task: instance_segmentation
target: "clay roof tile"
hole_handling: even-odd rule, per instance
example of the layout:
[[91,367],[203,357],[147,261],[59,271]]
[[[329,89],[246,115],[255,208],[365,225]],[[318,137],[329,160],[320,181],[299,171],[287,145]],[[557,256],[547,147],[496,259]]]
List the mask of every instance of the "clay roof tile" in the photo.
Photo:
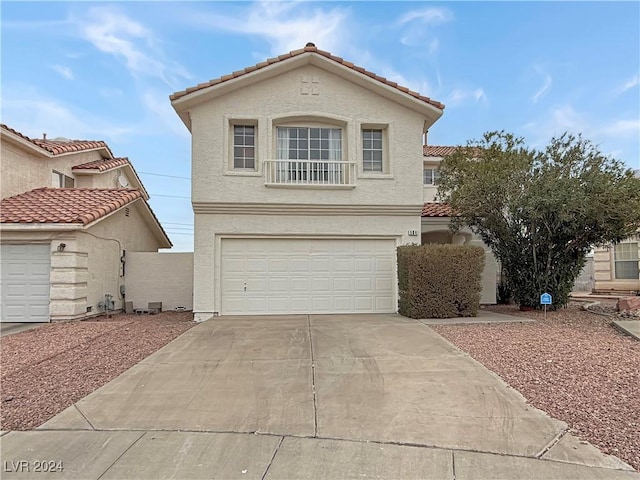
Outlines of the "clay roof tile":
[[200,84],[195,87],[191,87],[184,90],[173,93],[170,97],[172,101],[177,100],[195,91],[207,88],[232,79],[237,78],[276,63],[284,61],[306,53],[312,53],[320,55],[329,59],[343,66],[370,77],[384,84],[401,91],[419,100],[443,110],[445,105],[428,97],[419,94],[405,87],[399,86],[396,82],[392,82],[385,78],[368,71],[326,51],[318,49],[314,44],[307,44],[304,48],[290,51],[291,52],[267,60],[229,75],[225,75],[216,79]]
[[85,225],[93,221],[103,217],[143,196],[139,189],[99,189],[77,188],[54,188],[46,187],[29,191],[19,195],[3,199],[0,204],[0,223],[72,223]]

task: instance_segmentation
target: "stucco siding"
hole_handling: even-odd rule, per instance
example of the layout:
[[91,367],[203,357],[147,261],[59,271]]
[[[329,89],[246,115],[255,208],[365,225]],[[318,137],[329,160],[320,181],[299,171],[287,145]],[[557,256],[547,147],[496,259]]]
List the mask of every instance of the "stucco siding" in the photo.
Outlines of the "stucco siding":
[[1,194],[3,198],[19,194],[37,188],[52,186],[52,171],[57,171],[69,177],[74,177],[72,166],[102,158],[99,151],[82,152],[50,158],[38,156],[29,151],[11,143],[4,141],[0,145],[1,151]]
[[[425,118],[418,113],[314,65],[307,65],[193,107],[190,112],[193,138],[193,187],[192,198],[194,202],[253,202],[343,204],[418,204],[422,199],[421,135]],[[361,125],[387,125],[386,146],[389,174],[376,176],[359,174],[355,188],[329,191],[322,189],[302,188],[290,189],[265,187],[262,161],[276,158],[275,142],[276,125],[309,125],[313,122],[342,127],[343,161],[355,161],[361,171]],[[237,175],[229,168],[230,142],[230,122],[244,120],[257,122],[257,173]],[[301,95],[301,78],[317,79],[318,95]]]
[[139,200],[128,207],[122,208],[112,215],[88,229],[87,233],[81,235],[80,240],[83,250],[88,253],[89,260],[89,278],[87,296],[87,305],[92,306],[92,310],[96,311],[99,302],[104,300],[104,294],[112,294],[117,309],[123,308],[123,298],[120,292],[120,286],[124,285],[123,266],[121,259],[123,249],[128,252],[145,251],[158,251],[157,241],[146,225],[144,219],[140,213]]
[[187,310],[193,310],[193,253],[166,253],[144,252],[133,252],[127,254],[125,281],[126,285],[126,300],[133,302],[134,308],[146,308],[149,302],[162,302],[164,311],[183,307]]
[[220,312],[220,250],[222,238],[255,237],[263,236],[274,237],[305,238],[343,237],[350,238],[356,237],[377,238],[383,237],[396,239],[397,245],[419,242],[419,237],[408,236],[408,231],[420,229],[420,216],[332,216],[254,215],[231,215],[201,214],[196,216],[194,266],[194,311],[196,319],[205,320],[216,312]]

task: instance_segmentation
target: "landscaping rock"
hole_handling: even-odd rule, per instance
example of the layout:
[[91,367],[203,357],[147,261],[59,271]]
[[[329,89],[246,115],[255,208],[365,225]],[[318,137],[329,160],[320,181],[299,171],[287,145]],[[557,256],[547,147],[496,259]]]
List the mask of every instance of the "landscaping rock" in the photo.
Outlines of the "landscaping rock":
[[618,311],[631,311],[640,310],[640,296],[634,296],[630,297],[620,298],[617,303],[617,307]]

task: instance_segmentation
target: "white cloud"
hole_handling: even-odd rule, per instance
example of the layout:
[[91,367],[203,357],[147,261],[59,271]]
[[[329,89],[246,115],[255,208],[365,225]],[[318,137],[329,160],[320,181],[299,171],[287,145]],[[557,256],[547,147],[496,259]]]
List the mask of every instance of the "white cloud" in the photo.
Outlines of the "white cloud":
[[530,143],[533,147],[541,148],[548,144],[551,138],[559,136],[566,132],[576,135],[581,133],[584,138],[595,143],[601,151],[608,155],[624,160],[628,163],[632,161],[632,152],[637,151],[638,140],[640,136],[640,119],[604,119],[599,116],[593,117],[583,112],[577,110],[570,104],[555,106],[537,119],[526,124],[522,128],[529,136]]
[[616,120],[605,126],[600,129],[600,133],[614,137],[624,137],[631,136],[640,139],[640,119],[626,119],[622,120]]
[[103,53],[112,55],[123,62],[125,66],[134,77],[154,77],[160,79],[173,90],[177,89],[176,79],[190,77],[187,71],[176,62],[168,60],[164,54],[157,46],[159,42],[151,30],[112,7],[95,7],[88,10],[86,17],[73,19],[82,37]]
[[59,65],[53,65],[51,68],[65,78],[69,80],[73,80],[74,79],[74,75],[72,70],[68,67],[63,66]]
[[419,10],[414,10],[407,12],[395,21],[395,26],[404,28],[400,41],[404,46],[419,47],[424,48],[427,53],[431,56],[435,55],[439,48],[439,39],[433,35],[433,27],[453,20],[453,15],[451,11],[444,8],[430,7]]
[[4,85],[2,101],[3,109],[3,117],[8,122],[9,126],[29,136],[40,137],[44,131],[51,138],[59,136],[78,139],[113,140],[134,134],[138,130],[137,126],[124,124],[121,118],[117,123],[113,123],[91,111],[85,111],[44,96],[32,87],[23,85],[19,87]]
[[453,20],[454,17],[452,12],[446,8],[429,7],[419,10],[414,10],[407,12],[399,18],[396,22],[399,26],[417,20],[424,24],[431,25],[438,25]]
[[621,94],[640,85],[640,75],[636,74],[636,75],[628,80],[624,83],[619,86],[615,91],[617,94]]
[[551,75],[548,73],[543,71],[540,67],[536,66],[535,69],[538,73],[544,76],[544,83],[537,92],[533,95],[532,100],[533,103],[536,103],[550,91],[553,81]]
[[452,106],[459,106],[468,102],[477,103],[488,104],[488,99],[483,89],[481,88],[470,89],[466,89],[456,88],[450,94],[447,99],[446,104]]
[[277,55],[304,47],[307,42],[314,42],[318,48],[334,53],[345,49],[350,31],[346,24],[348,13],[344,8],[336,7],[329,10],[324,10],[317,8],[312,9],[307,2],[282,2],[261,1],[252,4],[244,11],[236,16],[215,14],[208,14],[199,12],[191,16],[190,22],[212,29],[244,34],[254,35],[265,39],[269,43],[271,55]]
[[176,135],[186,138],[190,138],[190,133],[180,119],[172,107],[166,96],[163,92],[155,91],[145,91],[142,96],[142,101],[147,110],[153,114],[155,119],[160,122],[169,130]]

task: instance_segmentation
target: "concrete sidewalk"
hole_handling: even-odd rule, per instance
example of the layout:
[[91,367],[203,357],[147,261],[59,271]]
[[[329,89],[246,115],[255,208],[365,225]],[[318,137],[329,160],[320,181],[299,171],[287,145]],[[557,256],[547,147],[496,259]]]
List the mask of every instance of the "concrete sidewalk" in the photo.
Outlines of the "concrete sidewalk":
[[625,320],[613,321],[613,324],[619,329],[625,333],[633,337],[638,340],[640,340],[640,319],[638,320]]
[[496,376],[420,322],[394,315],[302,316],[279,317],[222,317],[196,326],[113,381],[78,402],[33,432],[10,432],[2,437],[3,478],[33,478],[36,461],[46,460],[65,469],[50,478],[269,478],[385,478],[484,479],[489,478],[640,479],[626,464],[569,435],[565,424],[526,404],[523,398]]

